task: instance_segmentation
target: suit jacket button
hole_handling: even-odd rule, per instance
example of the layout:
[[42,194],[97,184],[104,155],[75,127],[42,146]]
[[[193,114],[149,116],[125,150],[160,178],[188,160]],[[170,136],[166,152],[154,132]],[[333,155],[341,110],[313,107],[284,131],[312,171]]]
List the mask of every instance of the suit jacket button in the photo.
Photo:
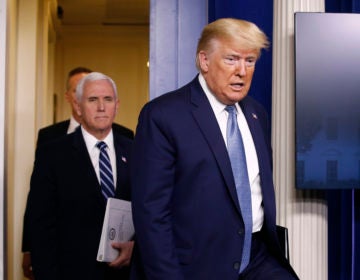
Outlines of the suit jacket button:
[[239,229],[238,232],[239,235],[243,235],[244,234],[244,230],[243,229]]
[[237,272],[240,268],[240,263],[239,262],[235,262],[233,265],[234,270],[237,270]]

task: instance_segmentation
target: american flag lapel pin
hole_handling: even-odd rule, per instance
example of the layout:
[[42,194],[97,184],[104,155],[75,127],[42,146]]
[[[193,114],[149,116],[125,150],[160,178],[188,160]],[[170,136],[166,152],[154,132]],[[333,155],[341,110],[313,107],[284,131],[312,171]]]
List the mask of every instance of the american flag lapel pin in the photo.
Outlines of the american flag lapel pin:
[[252,113],[252,116],[254,119],[258,119],[257,115],[254,113]]

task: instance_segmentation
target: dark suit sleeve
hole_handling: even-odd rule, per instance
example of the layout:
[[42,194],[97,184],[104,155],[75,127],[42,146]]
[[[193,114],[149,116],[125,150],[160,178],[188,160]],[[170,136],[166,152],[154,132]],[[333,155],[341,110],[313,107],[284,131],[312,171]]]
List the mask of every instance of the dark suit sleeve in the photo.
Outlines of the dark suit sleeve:
[[31,246],[32,264],[36,280],[55,279],[54,276],[57,275],[57,269],[56,254],[57,250],[56,229],[56,186],[52,163],[55,159],[51,149],[49,149],[45,146],[37,149],[35,162],[33,172],[31,178],[27,212],[29,225],[28,231],[31,241]]
[[[29,229],[30,225],[29,224],[28,209],[29,201],[28,203],[29,197],[29,193],[28,196],[27,202],[25,207],[25,211],[24,215],[23,222],[22,251],[23,253],[32,251],[31,250],[30,237]],[[47,129],[45,128],[46,129],[41,129],[38,131],[37,142],[36,146],[38,147],[40,144],[40,146],[44,143],[45,143],[47,138],[46,133]]]
[[[66,135],[68,127],[70,123],[70,120],[66,120],[46,127],[41,129],[38,131],[37,142],[36,146],[38,147],[41,146],[50,141],[52,141],[64,135]],[[27,202],[25,209],[24,217],[23,221],[23,225],[22,248],[22,252],[29,252],[31,251],[31,247],[29,234],[29,230],[28,211],[28,204]]]
[[[134,219],[135,231],[141,233],[136,236],[146,274],[148,279],[167,279],[178,280],[183,279],[182,271],[175,250],[172,233],[171,208],[171,202],[175,173],[174,165],[175,155],[172,146],[164,132],[164,125],[161,121],[166,119],[166,116],[156,115],[152,115],[150,111],[145,108],[140,115],[134,145],[131,168],[132,195],[133,215]],[[141,169],[141,176],[138,175]]]
[[[22,251],[23,253],[28,252],[30,252],[30,243],[29,228],[30,227],[28,217],[28,202],[26,204],[24,216],[23,221],[23,227],[22,244]],[[28,201],[28,199],[26,200]]]

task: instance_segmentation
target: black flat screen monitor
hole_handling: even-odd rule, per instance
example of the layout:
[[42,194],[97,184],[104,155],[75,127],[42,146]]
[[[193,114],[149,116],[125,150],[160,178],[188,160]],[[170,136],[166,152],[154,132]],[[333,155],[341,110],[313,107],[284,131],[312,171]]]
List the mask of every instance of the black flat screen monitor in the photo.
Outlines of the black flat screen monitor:
[[295,13],[295,107],[296,155],[296,187],[302,189],[345,189],[360,188],[360,14],[312,13]]

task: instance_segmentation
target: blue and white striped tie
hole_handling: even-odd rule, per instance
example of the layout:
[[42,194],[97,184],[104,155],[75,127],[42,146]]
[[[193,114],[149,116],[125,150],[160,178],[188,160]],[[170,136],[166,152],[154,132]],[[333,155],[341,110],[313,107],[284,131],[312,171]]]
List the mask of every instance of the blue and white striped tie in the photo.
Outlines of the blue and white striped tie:
[[110,197],[114,197],[115,193],[114,182],[111,164],[109,156],[106,150],[107,146],[105,142],[101,141],[96,144],[96,145],[100,150],[99,160],[100,180],[101,190],[103,195],[106,200]]
[[252,212],[251,193],[248,175],[246,159],[242,138],[238,126],[236,112],[236,108],[233,104],[232,106],[228,106],[224,109],[229,113],[227,124],[227,147],[235,182],[238,199],[245,228],[245,232],[241,264],[239,272],[240,273],[245,269],[249,262],[251,250],[252,228]]

